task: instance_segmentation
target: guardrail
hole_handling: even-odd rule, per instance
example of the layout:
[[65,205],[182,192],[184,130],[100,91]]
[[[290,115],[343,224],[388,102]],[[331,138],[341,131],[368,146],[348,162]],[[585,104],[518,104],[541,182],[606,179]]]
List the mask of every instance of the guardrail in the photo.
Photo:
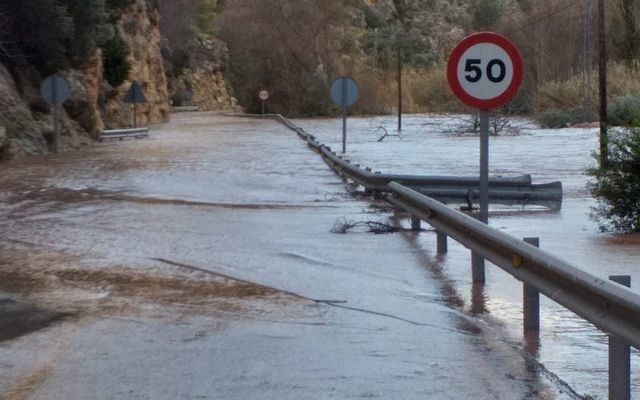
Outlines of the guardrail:
[[100,132],[99,141],[102,141],[108,139],[117,139],[121,140],[125,138],[131,137],[136,138],[148,137],[149,128],[132,128],[128,129],[105,130]]
[[[466,214],[455,210],[399,182],[389,181],[384,188],[379,188],[383,181],[380,176],[347,161],[333,153],[330,148],[319,143],[315,138],[280,115],[269,115],[295,132],[308,143],[309,147],[321,154],[325,160],[336,172],[366,187],[372,187],[387,193],[385,200],[411,214],[413,222],[422,220],[436,228],[438,253],[447,252],[447,237],[451,237],[478,255],[490,261],[523,283],[523,324],[525,332],[539,334],[539,293],[543,294],[591,323],[609,335],[609,399],[630,399],[630,345],[640,350],[640,295],[613,281],[623,283],[624,277],[610,277],[611,281],[601,279],[537,247],[538,238],[526,238],[521,240],[482,223]],[[500,183],[518,185],[517,181],[526,177]]]
[[172,109],[173,112],[198,112],[199,110],[200,109],[196,106],[176,106],[172,107]]

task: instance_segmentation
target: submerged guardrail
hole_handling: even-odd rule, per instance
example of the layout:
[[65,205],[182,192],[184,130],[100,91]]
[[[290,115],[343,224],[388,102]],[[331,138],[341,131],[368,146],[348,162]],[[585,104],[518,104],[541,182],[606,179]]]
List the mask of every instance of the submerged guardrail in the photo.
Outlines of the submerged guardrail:
[[[526,238],[522,240],[495,229],[420,192],[428,192],[430,187],[442,185],[442,180],[452,178],[373,174],[369,168],[363,169],[332,152],[330,148],[318,142],[315,138],[280,115],[267,115],[282,123],[307,142],[308,146],[320,154],[336,172],[368,189],[385,193],[385,200],[409,213],[412,217],[412,227],[419,227],[419,221],[424,221],[436,228],[438,253],[447,253],[447,237],[451,237],[481,257],[490,261],[523,283],[523,325],[525,333],[539,335],[539,293],[543,294],[591,323],[610,336],[609,353],[609,398],[614,399],[628,399],[630,395],[630,345],[640,350],[640,295],[623,286],[628,283],[628,277],[610,277],[610,281],[599,278],[537,247],[539,238]],[[530,175],[513,178],[492,179],[491,188],[518,188],[525,184],[530,184]],[[452,179],[454,185],[476,185],[475,178]],[[479,282],[485,282],[483,270]]]

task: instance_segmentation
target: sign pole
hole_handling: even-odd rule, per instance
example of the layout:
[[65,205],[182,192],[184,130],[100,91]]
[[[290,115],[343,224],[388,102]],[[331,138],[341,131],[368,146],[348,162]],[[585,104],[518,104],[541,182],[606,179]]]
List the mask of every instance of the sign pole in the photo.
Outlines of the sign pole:
[[262,115],[265,115],[265,102],[266,101],[262,100]]
[[398,95],[398,132],[402,132],[402,114],[403,110],[402,95],[402,65],[401,52],[398,48],[398,63],[397,70],[398,77],[397,75]]
[[486,110],[481,110],[480,113],[480,199],[479,197],[480,205],[480,221],[486,224],[488,223],[489,185],[489,112]]
[[52,89],[52,97],[54,101],[53,107],[54,129],[54,153],[58,154],[59,150],[59,128],[58,124],[59,116],[59,112],[57,103],[58,101],[58,95],[57,82],[53,82]]
[[59,113],[58,106],[54,106],[53,108],[54,128],[54,141],[53,145],[54,149],[53,149],[56,154],[59,152]]
[[346,79],[342,79],[342,97],[343,119],[343,129],[342,152],[346,154],[346,146],[347,124],[347,83]]
[[134,128],[137,128],[137,103],[134,103],[133,106],[133,112],[134,124]]

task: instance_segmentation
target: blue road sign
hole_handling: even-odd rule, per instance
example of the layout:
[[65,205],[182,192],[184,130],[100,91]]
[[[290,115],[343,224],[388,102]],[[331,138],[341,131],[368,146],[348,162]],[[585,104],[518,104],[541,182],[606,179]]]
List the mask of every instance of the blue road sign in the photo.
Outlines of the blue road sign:
[[359,87],[356,81],[350,77],[344,76],[336,79],[332,83],[330,92],[332,100],[339,106],[342,108],[346,108],[354,104],[358,100],[359,94]]
[[47,103],[55,108],[59,108],[70,96],[70,88],[69,84],[65,78],[57,74],[55,74],[46,78],[41,85],[41,94]]
[[130,87],[125,96],[123,100],[126,103],[134,104],[141,103],[146,103],[146,99],[143,91],[141,87],[137,82],[133,82]]

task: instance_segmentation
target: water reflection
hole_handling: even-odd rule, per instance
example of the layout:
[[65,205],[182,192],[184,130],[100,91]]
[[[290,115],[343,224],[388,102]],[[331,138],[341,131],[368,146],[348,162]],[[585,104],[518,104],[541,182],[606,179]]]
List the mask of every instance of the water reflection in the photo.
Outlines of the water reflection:
[[474,316],[476,316],[488,313],[487,304],[486,306],[487,300],[485,290],[485,283],[473,283],[471,289],[471,304],[470,313]]

